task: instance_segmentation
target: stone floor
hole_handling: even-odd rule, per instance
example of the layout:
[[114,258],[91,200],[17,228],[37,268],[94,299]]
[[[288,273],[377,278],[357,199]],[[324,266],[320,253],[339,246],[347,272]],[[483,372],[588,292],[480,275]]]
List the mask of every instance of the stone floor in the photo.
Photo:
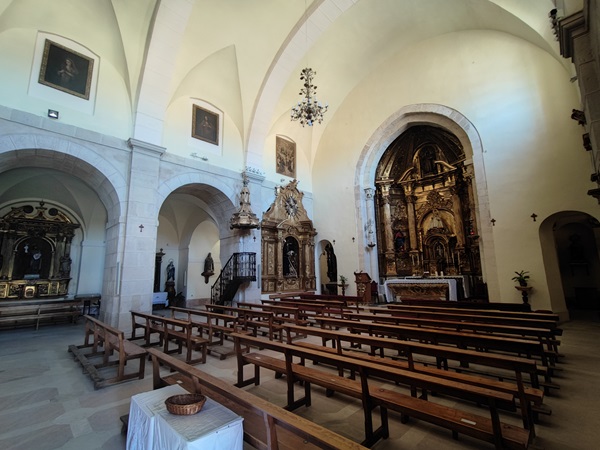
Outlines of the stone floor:
[[[0,330],[0,449],[30,450],[61,449],[125,449],[125,438],[121,433],[120,417],[128,413],[131,395],[152,390],[150,363],[146,367],[147,378],[95,390],[91,381],[67,350],[69,344],[80,344],[83,340],[83,324],[81,319],[78,325],[55,325],[42,327],[37,331],[30,329]],[[577,320],[563,324],[564,333],[560,350],[564,355],[556,381],[562,387],[545,398],[545,402],[553,411],[551,416],[541,416],[534,447],[550,450],[590,450],[598,448],[600,440],[600,389],[596,384],[600,371],[600,356],[598,350],[600,339],[600,321]],[[395,414],[391,414],[389,439],[377,443],[373,448],[377,450],[400,449],[481,449],[493,446],[462,436],[454,441],[447,430],[414,420],[403,425]],[[297,413],[356,441],[363,440],[363,420],[360,404],[337,395],[328,399],[316,387],[311,408],[298,408]],[[245,388],[279,405],[285,405],[285,382],[265,372],[261,386]],[[198,367],[234,384],[236,374],[235,358],[221,360],[209,355],[207,363]],[[520,423],[517,416],[503,415],[502,420],[511,423]],[[438,399],[447,404],[456,404],[453,399]],[[464,406],[477,411],[477,406]]]

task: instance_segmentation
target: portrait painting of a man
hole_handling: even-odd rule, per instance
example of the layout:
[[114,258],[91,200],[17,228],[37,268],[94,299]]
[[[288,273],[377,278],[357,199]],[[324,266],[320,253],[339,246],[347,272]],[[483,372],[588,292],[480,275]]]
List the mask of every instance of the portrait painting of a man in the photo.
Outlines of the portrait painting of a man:
[[91,82],[94,60],[49,40],[45,40],[45,44],[39,78],[40,83],[84,99],[89,99]]
[[209,111],[194,104],[193,108],[192,137],[217,145],[218,145],[219,129],[219,116],[213,112]]

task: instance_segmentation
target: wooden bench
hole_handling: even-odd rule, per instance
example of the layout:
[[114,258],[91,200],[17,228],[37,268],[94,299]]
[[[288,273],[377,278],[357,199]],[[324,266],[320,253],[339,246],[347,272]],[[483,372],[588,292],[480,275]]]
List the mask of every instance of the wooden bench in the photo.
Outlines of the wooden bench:
[[[145,346],[162,345],[164,353],[175,353],[182,354],[182,347],[186,346],[186,354],[185,361],[189,364],[206,363],[208,340],[196,335],[193,333],[194,325],[189,321],[180,320],[136,311],[130,311],[132,322],[132,331],[131,340],[141,339],[145,339]],[[159,335],[158,342],[151,343],[151,335],[155,333]],[[135,334],[138,328],[144,329],[144,335],[139,337]],[[194,358],[193,351],[200,351],[200,357]],[[169,348],[172,342],[176,343],[176,348],[172,349]]]
[[[230,409],[244,418],[244,441],[257,450],[291,450],[295,449],[312,450],[322,449],[329,450],[365,450],[364,446],[273,404],[264,399],[229,384],[218,378],[150,347],[147,351],[151,354],[153,367],[153,388],[157,389],[170,384],[179,384],[191,393],[200,392]],[[161,374],[161,366],[165,369],[167,375]]]
[[[230,334],[238,329],[238,318],[229,314],[223,314],[190,308],[170,307],[173,318],[178,314],[184,317],[186,321],[191,323],[193,328],[196,328],[198,336],[206,335],[208,343],[208,354],[212,355],[216,355],[222,360],[235,353],[233,342],[230,348],[225,347],[225,340]],[[244,331],[239,329],[240,332]]]
[[[302,319],[298,308],[296,307],[267,304],[264,304],[238,302],[237,305],[242,308],[256,309],[274,313],[273,321],[281,328],[284,325],[289,324],[301,326],[307,325],[308,321]],[[299,338],[304,336],[301,332],[295,337]],[[281,341],[284,337],[280,334]]]
[[345,319],[356,320],[366,320],[377,322],[422,327],[446,329],[457,331],[482,332],[499,336],[511,336],[522,337],[530,339],[535,339],[542,343],[548,350],[554,352],[558,357],[558,346],[560,342],[556,337],[555,333],[550,328],[530,327],[509,324],[477,322],[471,322],[469,318],[461,320],[446,320],[443,318],[427,318],[411,316],[405,316],[404,313],[396,314],[392,312],[391,315],[377,314],[367,314],[345,313],[341,316]]
[[[552,318],[535,315],[535,317],[529,317],[511,316],[502,312],[494,312],[494,314],[473,314],[469,313],[465,310],[431,311],[416,310],[397,308],[391,305],[387,308],[372,308],[370,312],[377,313],[383,313],[396,316],[424,318],[449,321],[451,320],[460,321],[477,322],[507,326],[548,329],[552,330],[555,335],[561,335],[562,331],[557,325],[558,322]],[[526,313],[530,315],[535,313]]]
[[507,303],[483,301],[465,300],[454,301],[450,302],[446,300],[429,300],[410,298],[402,298],[401,304],[409,305],[447,307],[474,309],[508,311],[527,312],[531,311],[530,305],[523,303]]
[[251,332],[255,337],[260,332],[272,339],[274,335],[280,331],[280,325],[274,319],[274,313],[268,311],[228,306],[210,304],[206,304],[205,307],[208,311],[216,313],[229,314],[237,318],[237,324],[242,330]]
[[516,356],[535,357],[542,367],[539,374],[544,376],[544,382],[539,382],[547,392],[551,388],[558,389],[559,385],[551,381],[553,362],[548,358],[549,353],[540,342],[530,340],[510,338],[489,335],[428,328],[423,328],[350,320],[345,320],[323,317],[316,318],[322,328],[345,328],[352,333],[365,333],[371,335],[385,336],[406,340],[413,340],[430,343],[452,345],[462,349],[470,349],[482,352],[497,352]]
[[[446,306],[420,305],[396,304],[388,304],[387,309],[423,312],[439,312],[453,314],[462,313],[471,315],[488,316],[500,316],[508,318],[520,318],[546,320],[551,320],[557,323],[559,322],[559,315],[551,312],[547,312],[507,311],[502,311],[494,309],[479,309],[464,307],[453,307],[451,302],[445,302]],[[386,309],[386,308],[372,308],[375,309]]]
[[[455,437],[461,433],[495,444],[496,448],[527,448],[533,437],[529,430],[500,422],[498,408],[514,410],[514,397],[509,394],[453,381],[412,372],[330,353],[245,335],[233,334],[237,348],[241,349],[242,345],[253,346],[281,353],[285,359],[281,360],[259,353],[238,353],[238,387],[259,383],[259,367],[265,367],[285,375],[287,383],[287,409],[294,409],[302,405],[310,406],[311,402],[310,384],[315,384],[331,392],[339,392],[362,401],[365,420],[365,438],[364,445],[371,446],[380,439],[389,437],[389,430],[387,409],[391,409],[402,414],[404,420],[411,416],[450,429]],[[427,400],[427,392],[451,395],[469,400],[488,407],[490,418],[452,408]],[[355,369],[360,375],[360,380],[352,380],[314,368],[310,368],[294,362],[294,358],[311,360],[348,370]],[[373,385],[372,378],[383,378],[407,385],[411,388],[412,396]],[[294,381],[305,382],[304,397],[295,401]],[[256,367],[253,378],[244,379],[243,366],[251,363]],[[374,430],[372,412],[376,407],[380,407],[381,426]],[[416,387],[423,391],[421,399],[416,397]]]
[[[322,338],[322,345],[301,341],[293,341],[288,337],[298,332],[296,325],[286,325],[283,330],[288,338],[287,342],[321,351],[326,351],[400,368],[471,384],[512,394],[519,400],[522,419],[525,428],[532,428],[538,413],[550,414],[551,410],[543,405],[544,392],[538,389],[536,363],[530,360],[502,355],[486,354],[442,346],[346,333],[313,327],[309,329],[301,328],[308,335]],[[505,379],[507,372],[515,378],[513,383],[486,376],[468,374],[448,370],[448,360],[467,361],[503,370],[500,378]],[[414,358],[418,355],[434,356],[435,362],[428,365],[418,363]],[[525,387],[522,373],[529,373],[535,387]],[[403,356],[403,360],[384,353],[386,349]],[[363,346],[369,348],[368,353],[356,349]],[[327,341],[331,341],[331,347],[326,346]],[[354,378],[354,370],[351,370],[351,378]]]
[[38,329],[40,324],[68,321],[75,324],[82,312],[82,308],[83,304],[81,300],[49,299],[45,300],[28,300],[4,302],[0,302],[0,326],[7,328],[12,328],[22,326],[34,325],[36,330]]
[[[146,350],[136,344],[125,339],[124,332],[113,327],[89,315],[85,315],[85,336],[83,345],[70,345],[68,349],[81,364],[85,372],[89,374],[93,381],[95,389],[137,378],[144,379]],[[137,372],[125,373],[127,361],[138,359],[139,368]],[[117,366],[116,376],[105,378],[99,369]],[[102,363],[94,363],[93,358],[102,356]],[[116,359],[111,358],[116,351]],[[88,353],[83,349],[92,349]]]

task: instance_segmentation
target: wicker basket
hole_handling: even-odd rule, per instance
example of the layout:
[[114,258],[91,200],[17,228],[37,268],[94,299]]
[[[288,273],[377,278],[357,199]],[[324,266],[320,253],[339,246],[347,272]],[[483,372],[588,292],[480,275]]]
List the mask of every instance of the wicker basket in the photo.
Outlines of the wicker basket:
[[207,398],[201,394],[184,394],[182,395],[178,395],[172,396],[166,399],[165,402],[167,410],[172,414],[179,415],[192,415],[198,413],[202,408]]

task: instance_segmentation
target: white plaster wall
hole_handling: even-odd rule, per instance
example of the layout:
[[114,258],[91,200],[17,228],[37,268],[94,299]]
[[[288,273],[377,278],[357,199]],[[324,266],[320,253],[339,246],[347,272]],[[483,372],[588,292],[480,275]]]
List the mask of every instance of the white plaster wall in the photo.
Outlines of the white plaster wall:
[[[45,117],[48,109],[58,110],[60,114],[60,122],[111,136],[127,139],[132,135],[132,112],[126,85],[122,76],[109,60],[101,60],[95,61],[99,69],[98,83],[94,98],[86,103],[91,103],[83,112],[79,104],[86,101],[79,98],[52,88],[40,85],[40,89],[30,91],[29,86],[30,77],[37,77],[39,73],[38,61],[34,59],[36,48],[37,30],[27,29],[11,29],[0,33],[0,60],[2,64],[0,71],[3,81],[0,85],[0,97],[4,106],[13,108],[39,116]],[[60,38],[56,37],[55,41],[64,42]]]
[[[514,270],[529,270],[538,289],[531,302],[535,308],[544,308],[548,301],[538,230],[540,220],[562,209],[576,209],[595,215],[597,208],[593,199],[583,195],[590,186],[584,174],[589,171],[589,159],[581,145],[581,129],[573,122],[564,120],[578,104],[577,93],[569,82],[569,75],[557,61],[530,44],[505,34],[486,31],[473,31],[446,35],[424,42],[397,55],[376,70],[349,96],[337,115],[328,123],[315,161],[314,180],[316,226],[320,237],[345,244],[336,246],[339,274],[346,275],[360,269],[357,255],[361,250],[351,244],[351,237],[358,233],[355,217],[356,209],[352,193],[354,170],[362,148],[379,125],[403,106],[422,103],[434,103],[454,108],[472,122],[482,139],[491,215],[498,221],[492,231],[497,261],[483,261],[489,266],[496,264],[500,286],[497,292],[490,292],[491,299],[499,301],[521,301],[510,279]],[[535,224],[529,216],[535,212],[539,216]]]

